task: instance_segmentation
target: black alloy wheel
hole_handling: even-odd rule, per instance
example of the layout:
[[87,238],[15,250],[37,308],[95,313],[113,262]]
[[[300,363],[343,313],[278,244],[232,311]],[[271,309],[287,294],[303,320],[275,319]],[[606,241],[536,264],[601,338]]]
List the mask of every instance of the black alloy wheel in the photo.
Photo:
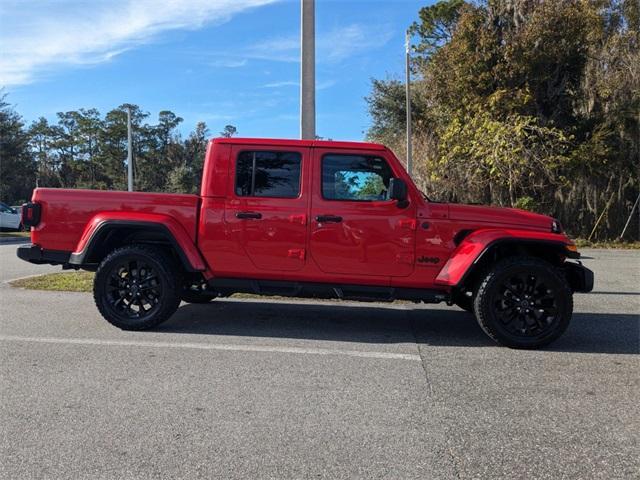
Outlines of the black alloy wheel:
[[514,348],[536,348],[549,344],[560,336],[567,328],[571,318],[573,306],[572,292],[563,274],[551,264],[541,259],[533,257],[510,257],[500,261],[488,273],[480,284],[474,304],[476,317],[481,327],[491,338],[504,345]]
[[177,271],[170,257],[157,248],[144,245],[130,245],[116,250],[105,258],[98,269],[94,282],[94,298],[101,313],[107,321],[122,329],[133,330],[141,330],[153,327],[164,321],[176,311],[180,300],[176,286],[178,282]]
[[560,320],[559,311],[553,289],[548,286],[546,281],[538,275],[526,272],[516,272],[504,278],[493,292],[492,299],[500,325],[508,334],[527,338],[538,335],[543,335],[554,328]]
[[158,274],[149,263],[141,259],[132,258],[121,261],[111,269],[107,287],[107,298],[111,308],[132,319],[143,319],[152,315],[160,306],[159,300],[162,296],[162,285],[158,278]]

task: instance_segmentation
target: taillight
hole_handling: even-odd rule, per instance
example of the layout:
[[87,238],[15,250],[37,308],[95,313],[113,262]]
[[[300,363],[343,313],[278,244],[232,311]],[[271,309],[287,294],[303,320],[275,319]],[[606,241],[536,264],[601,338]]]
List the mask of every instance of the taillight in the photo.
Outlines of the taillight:
[[36,226],[40,222],[41,212],[41,205],[37,203],[30,203],[23,204],[22,211],[22,223],[25,227],[29,227]]

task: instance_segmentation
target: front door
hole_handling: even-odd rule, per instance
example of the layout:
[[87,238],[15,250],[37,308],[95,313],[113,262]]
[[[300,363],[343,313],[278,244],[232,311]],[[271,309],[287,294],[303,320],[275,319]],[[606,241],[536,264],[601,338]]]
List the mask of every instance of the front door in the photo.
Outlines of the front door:
[[410,201],[403,205],[388,198],[389,179],[398,176],[398,172],[394,172],[383,155],[372,155],[368,152],[314,149],[314,181],[310,219],[311,223],[310,252],[313,260],[323,272],[338,274],[397,277],[410,275],[414,268],[416,205]]
[[226,197],[224,218],[227,235],[242,248],[256,271],[293,271],[302,269],[306,261],[308,194],[303,194],[308,180],[309,148],[291,149],[279,147],[248,147],[236,146],[231,149],[232,158],[229,179],[232,184],[228,190],[230,194]]

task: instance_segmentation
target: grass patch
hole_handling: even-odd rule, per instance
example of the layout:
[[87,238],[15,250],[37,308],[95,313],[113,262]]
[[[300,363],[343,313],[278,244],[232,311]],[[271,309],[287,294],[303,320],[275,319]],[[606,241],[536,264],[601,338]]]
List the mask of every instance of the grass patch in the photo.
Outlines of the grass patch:
[[634,241],[630,242],[622,241],[617,241],[613,240],[609,241],[589,241],[585,239],[575,239],[574,241],[579,248],[590,248],[613,249],[627,249],[631,250],[640,249],[640,241]]
[[35,290],[63,291],[80,292],[92,292],[94,272],[78,271],[76,272],[68,272],[47,274],[38,276],[15,280],[9,283],[14,287]]
[[0,237],[11,238],[29,238],[30,236],[30,232],[28,231],[13,231],[9,232],[0,232]]
[[[54,273],[25,278],[9,282],[12,287],[34,290],[61,291],[78,292],[93,292],[93,286],[94,272],[80,271],[73,271],[69,272]],[[237,293],[230,296],[234,298],[254,299],[265,298],[259,295],[241,293]],[[286,300],[288,297],[270,297],[270,298]]]

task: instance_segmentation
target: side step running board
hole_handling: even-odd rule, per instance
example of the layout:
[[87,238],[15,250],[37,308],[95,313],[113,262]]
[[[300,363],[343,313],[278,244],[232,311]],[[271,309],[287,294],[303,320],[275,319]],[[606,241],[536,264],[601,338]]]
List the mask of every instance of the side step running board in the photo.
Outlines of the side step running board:
[[396,300],[405,300],[428,303],[437,303],[449,300],[449,295],[440,291],[423,289],[401,288],[360,285],[328,284],[322,283],[281,281],[252,279],[220,278],[214,278],[209,281],[210,287],[221,295],[226,296],[236,293],[249,293],[257,295],[350,300],[367,302],[390,302]]

